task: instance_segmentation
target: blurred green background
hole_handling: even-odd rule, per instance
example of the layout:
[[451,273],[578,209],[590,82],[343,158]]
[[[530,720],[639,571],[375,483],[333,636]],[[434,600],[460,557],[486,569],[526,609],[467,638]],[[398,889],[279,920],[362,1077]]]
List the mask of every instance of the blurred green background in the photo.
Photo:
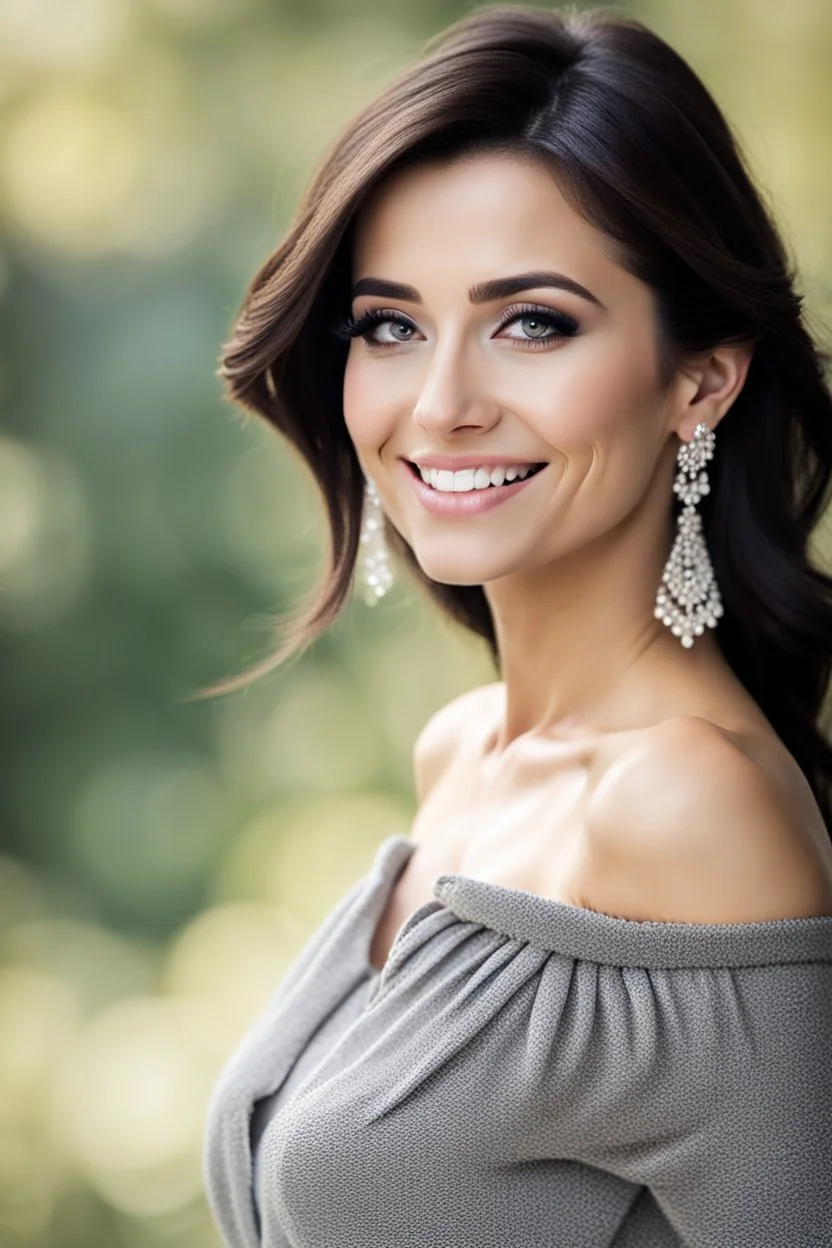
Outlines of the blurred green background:
[[[201,1140],[206,1099],[221,1064],[306,938],[392,831],[407,831],[413,810],[412,740],[430,713],[458,692],[494,677],[483,646],[446,623],[405,583],[373,611],[358,601],[302,661],[230,697],[188,704],[181,695],[237,672],[275,648],[269,622],[310,586],[323,566],[324,527],[310,479],[269,430],[220,401],[216,357],[248,281],[284,230],[308,174],[344,120],[420,52],[423,41],[474,5],[427,0],[413,6],[329,0],[0,0],[0,611],[3,773],[0,854],[0,1244],[5,1248],[210,1248],[218,1242],[201,1192]],[[815,326],[832,322],[831,8],[827,0],[700,0],[645,3],[625,6],[671,41],[704,77],[735,124],[794,255]]]

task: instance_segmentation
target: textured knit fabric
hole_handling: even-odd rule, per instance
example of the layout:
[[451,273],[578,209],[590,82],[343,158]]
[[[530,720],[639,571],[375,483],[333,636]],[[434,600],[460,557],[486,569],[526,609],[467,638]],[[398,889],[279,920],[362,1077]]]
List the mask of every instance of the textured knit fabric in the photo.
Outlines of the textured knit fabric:
[[[205,1190],[228,1248],[562,1248],[832,1248],[832,915],[729,925],[625,920],[458,874],[439,875],[430,899],[402,924],[380,976],[368,964],[370,941],[393,885],[416,845],[398,834],[381,842],[371,869],[345,894],[308,941],[218,1080],[207,1115]],[[258,1221],[252,1184],[251,1121],[255,1104],[288,1088],[260,1111],[261,1217]],[[318,1035],[315,1054],[289,1089],[288,1077]]]
[[250,1140],[253,1162],[253,1189],[258,1215],[264,1204],[264,1181],[263,1150],[260,1145],[263,1134],[282,1103],[288,1099],[294,1088],[326,1055],[343,1032],[355,1021],[366,1006],[369,994],[380,972],[368,966],[366,975],[360,976],[354,987],[328,1015],[310,1038],[279,1088],[272,1095],[257,1101],[250,1121]]

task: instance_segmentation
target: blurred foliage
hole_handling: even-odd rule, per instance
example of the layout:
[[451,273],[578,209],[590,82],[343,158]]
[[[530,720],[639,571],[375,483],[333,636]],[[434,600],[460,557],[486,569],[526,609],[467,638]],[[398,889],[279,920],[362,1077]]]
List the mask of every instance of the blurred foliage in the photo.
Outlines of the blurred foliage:
[[[0,617],[4,775],[0,851],[0,1243],[6,1248],[205,1248],[218,1242],[201,1193],[200,1152],[205,1102],[220,1065],[313,927],[361,872],[384,835],[407,830],[413,810],[410,765],[413,737],[431,712],[461,690],[494,677],[483,647],[446,623],[404,582],[373,612],[358,602],[300,662],[227,699],[187,704],[179,696],[239,670],[274,648],[268,621],[294,604],[323,566],[324,521],[308,475],[267,430],[221,403],[215,371],[218,351],[248,281],[284,230],[310,169],[343,121],[418,53],[425,39],[472,6],[435,0],[388,9],[360,0],[0,0]],[[736,125],[800,268],[809,308],[819,328],[829,324],[832,287],[830,235],[832,10],[825,0],[704,0],[697,5],[647,0],[626,10],[643,17],[693,62]]]

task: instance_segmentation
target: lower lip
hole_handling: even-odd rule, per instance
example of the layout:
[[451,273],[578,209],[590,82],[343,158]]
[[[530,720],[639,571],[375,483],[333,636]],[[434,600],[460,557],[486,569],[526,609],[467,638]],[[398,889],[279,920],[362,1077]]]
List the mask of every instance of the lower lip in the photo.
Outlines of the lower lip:
[[529,477],[503,486],[489,486],[484,489],[461,492],[449,492],[437,490],[428,485],[410,467],[406,460],[401,460],[402,466],[419,500],[427,510],[434,514],[444,516],[471,516],[487,511],[514,497],[530,485],[545,472],[545,467]]

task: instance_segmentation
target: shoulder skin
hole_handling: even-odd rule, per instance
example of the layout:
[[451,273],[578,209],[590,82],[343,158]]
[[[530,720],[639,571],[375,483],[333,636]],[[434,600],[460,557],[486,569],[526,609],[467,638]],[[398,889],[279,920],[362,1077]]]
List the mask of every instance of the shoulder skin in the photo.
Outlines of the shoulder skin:
[[472,714],[482,713],[503,687],[501,681],[469,690],[455,698],[435,712],[424,725],[415,742],[413,752],[414,782],[418,804],[421,805],[452,759],[462,740],[466,725],[470,723]]
[[798,917],[832,915],[832,884],[793,801],[784,793],[783,786],[728,738],[716,725],[695,716],[680,716],[663,722],[646,733],[643,741],[614,764],[593,795],[588,826],[585,880],[588,907],[619,917],[654,921],[719,923],[752,922]]

